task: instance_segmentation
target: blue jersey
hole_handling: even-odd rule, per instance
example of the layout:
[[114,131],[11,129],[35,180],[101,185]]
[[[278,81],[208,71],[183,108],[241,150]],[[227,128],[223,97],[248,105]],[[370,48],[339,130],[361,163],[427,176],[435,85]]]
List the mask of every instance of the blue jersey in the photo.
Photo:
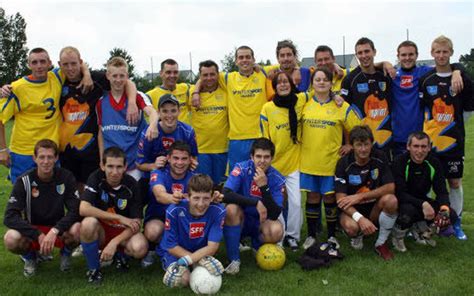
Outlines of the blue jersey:
[[179,246],[190,252],[194,252],[208,245],[208,242],[214,242],[219,243],[223,235],[223,227],[226,211],[223,205],[217,204],[211,204],[204,215],[200,217],[193,217],[189,211],[189,201],[183,199],[178,205],[173,204],[169,206],[166,212],[165,230],[163,238],[160,243],[160,247],[166,254],[169,249]]
[[[255,166],[253,160],[248,160],[246,161],[237,163],[232,171],[229,175],[224,187],[231,189],[234,192],[247,197],[256,198],[262,198],[262,194],[259,187],[258,187],[253,179],[255,172]],[[285,179],[277,170],[270,166],[266,173],[268,184],[272,197],[281,208],[283,204],[283,189],[285,185]],[[258,217],[258,213],[255,206],[244,208],[245,214],[252,215]]]
[[309,69],[307,68],[301,67],[300,69],[301,81],[297,86],[298,93],[299,92],[307,92],[311,84],[311,73]]
[[170,134],[165,133],[159,123],[158,126],[159,136],[151,141],[148,141],[145,136],[145,131],[142,132],[138,147],[136,163],[138,164],[149,163],[154,163],[156,158],[160,156],[166,156],[168,150],[175,141],[182,141],[186,143],[190,146],[192,156],[197,156],[198,154],[195,132],[191,126],[178,120],[176,129]]
[[152,171],[150,177],[150,191],[151,198],[149,199],[148,206],[145,213],[145,220],[147,221],[153,218],[164,218],[164,216],[166,209],[169,205],[160,203],[157,201],[153,194],[153,186],[161,185],[165,188],[167,193],[172,194],[177,191],[179,191],[183,193],[187,193],[188,191],[187,185],[189,180],[194,174],[192,171],[188,171],[183,179],[178,180],[174,179],[171,175],[169,165],[164,168]]
[[408,136],[413,132],[423,130],[423,111],[421,107],[421,103],[419,97],[419,81],[421,77],[433,68],[428,66],[420,66],[409,70],[399,69],[397,70],[396,77],[393,81],[392,86],[392,129],[394,142],[407,142]]

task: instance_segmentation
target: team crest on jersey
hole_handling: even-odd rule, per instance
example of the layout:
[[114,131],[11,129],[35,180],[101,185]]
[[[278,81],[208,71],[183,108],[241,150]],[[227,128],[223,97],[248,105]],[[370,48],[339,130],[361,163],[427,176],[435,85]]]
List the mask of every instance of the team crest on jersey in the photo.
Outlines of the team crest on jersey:
[[452,97],[456,96],[456,94],[453,90],[451,86],[449,88],[449,95]]
[[[17,201],[17,199],[13,196],[11,196],[8,201],[8,203],[16,203]],[[224,220],[223,221],[224,223]]]
[[236,177],[238,177],[240,174],[241,173],[241,169],[239,167],[235,167],[232,171],[231,174]]
[[56,190],[59,195],[63,195],[65,191],[65,185],[63,184],[58,185],[56,186]]
[[382,81],[378,82],[379,88],[381,91],[386,91],[386,82],[380,82]]
[[403,88],[409,88],[413,87],[413,76],[411,75],[401,75],[400,80],[400,87]]
[[127,206],[127,199],[118,199],[117,202],[117,206],[120,210],[124,210]]
[[172,186],[171,190],[173,193],[176,192],[180,192],[184,193],[184,188],[183,184],[175,183],[173,183]]
[[427,86],[427,90],[428,94],[430,94],[432,96],[436,95],[438,91],[438,89],[437,85],[432,85],[434,86]]
[[32,187],[31,192],[31,194],[33,198],[37,198],[38,197],[40,193],[37,187]]
[[357,85],[357,89],[359,93],[367,93],[369,91],[369,87],[367,83],[358,83]]
[[170,230],[171,226],[170,228],[170,220],[168,217],[165,221],[165,230]]
[[108,203],[109,197],[107,193],[106,192],[102,192],[101,196],[101,200],[105,203]]
[[194,239],[204,237],[204,231],[206,224],[206,222],[193,222],[189,224],[189,237],[190,239]]
[[362,183],[361,176],[359,175],[349,175],[348,178],[349,176],[348,180],[349,178],[349,183],[352,185],[360,185]]
[[150,178],[150,182],[156,182],[158,177],[158,174],[156,173],[152,173]]
[[169,149],[174,142],[174,138],[167,137],[163,137],[162,140],[162,144],[164,148],[165,149]]
[[67,86],[63,86],[61,94],[61,96],[66,96],[69,92],[69,87]]
[[371,173],[371,177],[374,181],[375,180],[377,179],[379,175],[379,171],[378,168],[376,168],[372,170]]
[[257,185],[255,181],[252,181],[250,192],[251,195],[256,197],[260,197],[261,199],[262,195],[262,194],[259,187]]

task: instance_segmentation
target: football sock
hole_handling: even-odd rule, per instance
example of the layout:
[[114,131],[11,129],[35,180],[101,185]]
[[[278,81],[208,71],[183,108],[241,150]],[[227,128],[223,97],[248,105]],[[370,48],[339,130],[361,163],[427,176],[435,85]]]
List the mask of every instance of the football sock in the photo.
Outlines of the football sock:
[[83,248],[83,253],[86,259],[88,267],[90,270],[94,270],[99,269],[100,265],[99,248],[99,242],[100,241],[96,240],[95,241],[87,243],[85,242],[81,242],[81,244]]
[[73,251],[68,248],[70,247],[65,246],[60,250],[60,254],[63,256],[71,256],[72,252]]
[[377,239],[375,243],[375,247],[377,247],[385,243],[389,236],[396,221],[398,215],[394,215],[388,214],[382,211],[379,216],[379,234]]
[[320,219],[320,215],[321,203],[310,203],[306,202],[306,217],[308,236],[316,237],[317,227],[317,223],[319,223]]
[[325,209],[327,228],[327,232],[328,238],[331,237],[335,237],[335,233],[337,222],[337,203],[333,202],[334,203],[326,203],[325,201],[324,206],[325,204]]
[[227,256],[230,261],[236,260],[240,260],[240,254],[239,247],[241,235],[241,226],[239,225],[227,226],[229,225],[224,225],[223,232],[224,237],[225,241]]
[[29,251],[25,254],[21,255],[24,260],[32,260],[36,258],[36,252],[31,250],[32,251]]
[[455,210],[456,214],[459,216],[461,215],[463,207],[463,189],[461,185],[459,188],[450,188],[449,196],[450,204],[451,208]]

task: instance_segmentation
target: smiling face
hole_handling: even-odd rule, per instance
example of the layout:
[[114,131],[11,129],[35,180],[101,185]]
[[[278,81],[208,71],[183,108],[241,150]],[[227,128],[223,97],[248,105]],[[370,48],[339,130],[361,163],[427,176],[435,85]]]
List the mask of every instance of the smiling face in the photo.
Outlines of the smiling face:
[[168,164],[170,165],[170,169],[172,177],[176,179],[182,179],[186,174],[186,173],[190,167],[191,163],[191,158],[190,154],[186,151],[178,150],[173,150],[168,156]]
[[176,129],[179,113],[179,108],[177,104],[171,103],[164,103],[158,110],[159,117],[160,119],[160,123],[159,123],[164,130],[168,131]]
[[276,93],[280,96],[286,96],[290,94],[291,90],[291,85],[289,80],[287,76],[283,73],[279,73],[278,75],[276,87]]
[[330,91],[332,86],[332,80],[331,82],[323,71],[317,71],[314,75],[312,83],[313,83],[313,87],[315,92],[315,94],[329,94]]
[[203,65],[200,70],[200,76],[202,83],[202,85],[203,89],[210,90],[217,88],[218,84],[218,72],[215,66],[208,67],[204,67]]
[[212,201],[212,196],[211,192],[195,192],[191,190],[189,192],[189,210],[191,215],[196,217],[200,217],[204,215],[209,207]]
[[356,56],[362,69],[366,69],[370,68],[374,66],[374,58],[376,54],[376,52],[374,48],[373,50],[370,44],[361,44],[356,46]]
[[128,72],[126,67],[125,66],[117,67],[113,66],[109,66],[107,70],[106,75],[107,78],[110,82],[111,90],[115,92],[121,92],[125,89],[125,85],[128,79]]
[[334,71],[334,67],[335,59],[331,54],[331,52],[327,51],[318,51],[315,56],[315,62],[318,68],[324,66],[328,68],[332,71]]
[[35,80],[44,80],[47,78],[47,74],[52,65],[52,63],[47,52],[40,52],[38,53],[31,53],[28,58],[28,66],[31,70],[31,74]]
[[453,54],[451,47],[447,44],[433,43],[432,46],[431,54],[435,61],[436,66],[441,67],[447,67],[450,63],[450,58]]
[[400,64],[403,69],[409,69],[413,68],[416,64],[416,61],[418,56],[416,48],[412,46],[403,46],[399,48],[397,56],[399,60]]
[[36,163],[38,172],[38,176],[43,177],[53,176],[52,175],[54,171],[55,164],[58,159],[58,155],[55,155],[55,150],[50,148],[46,148],[40,147],[37,151],[35,156],[34,154],[33,159],[35,163]]
[[72,51],[66,51],[61,54],[59,64],[61,69],[65,75],[68,80],[72,82],[76,82],[80,80],[81,78],[81,66],[83,62],[82,59],[79,58],[78,54]]
[[251,50],[249,49],[238,49],[236,53],[236,64],[239,68],[239,72],[243,74],[251,74],[253,71],[253,67],[255,63],[255,60]]
[[280,65],[281,70],[285,71],[289,71],[294,69],[294,67],[296,64],[296,57],[292,49],[288,47],[284,47],[279,50],[277,58]]
[[177,81],[179,77],[179,73],[178,64],[164,64],[163,68],[160,72],[160,76],[162,80],[162,84],[166,89],[173,90],[176,88]]

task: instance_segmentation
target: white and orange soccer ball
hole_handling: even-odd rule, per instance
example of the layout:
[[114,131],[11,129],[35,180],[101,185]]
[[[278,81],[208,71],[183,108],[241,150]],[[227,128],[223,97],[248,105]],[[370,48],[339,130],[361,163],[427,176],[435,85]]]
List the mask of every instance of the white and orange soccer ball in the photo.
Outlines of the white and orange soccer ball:
[[216,276],[209,273],[207,269],[201,266],[196,266],[192,272],[190,278],[190,287],[194,293],[199,294],[205,294],[207,295],[216,294],[219,290],[222,284],[222,275]]
[[284,250],[279,245],[273,244],[268,243],[261,246],[258,250],[256,256],[257,265],[264,270],[277,270],[281,269],[284,265],[286,260],[286,256]]

